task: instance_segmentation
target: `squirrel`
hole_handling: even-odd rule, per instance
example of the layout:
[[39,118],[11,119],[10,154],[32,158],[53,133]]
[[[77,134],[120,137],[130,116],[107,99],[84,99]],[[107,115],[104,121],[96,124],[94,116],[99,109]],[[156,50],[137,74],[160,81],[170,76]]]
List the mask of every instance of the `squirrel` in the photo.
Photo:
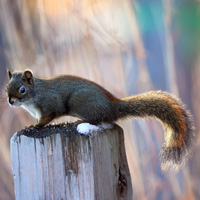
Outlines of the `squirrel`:
[[171,166],[175,169],[177,169],[185,163],[191,151],[192,143],[194,140],[194,129],[192,117],[190,113],[185,107],[181,100],[174,96],[166,92],[160,91],[152,91],[137,95],[125,98],[117,98],[108,91],[99,85],[86,79],[74,76],[64,75],[44,79],[35,77],[30,70],[25,70],[24,72],[12,73],[8,71],[9,82],[8,82],[6,91],[9,104],[13,106],[20,106],[30,113],[34,117],[38,119],[38,123],[35,126],[43,127],[55,118],[65,115],[75,116],[93,125],[97,125],[103,122],[113,124],[117,119],[125,118],[129,116],[142,118],[153,117],[161,121],[165,130],[165,141],[162,147],[161,154],[161,166],[164,171]]

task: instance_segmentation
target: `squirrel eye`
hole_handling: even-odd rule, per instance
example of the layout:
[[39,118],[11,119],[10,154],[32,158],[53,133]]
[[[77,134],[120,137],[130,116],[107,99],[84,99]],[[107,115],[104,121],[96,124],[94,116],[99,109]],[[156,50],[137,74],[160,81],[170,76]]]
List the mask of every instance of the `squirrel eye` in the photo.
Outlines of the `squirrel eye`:
[[19,93],[24,94],[26,93],[26,90],[24,86],[21,86],[19,90]]

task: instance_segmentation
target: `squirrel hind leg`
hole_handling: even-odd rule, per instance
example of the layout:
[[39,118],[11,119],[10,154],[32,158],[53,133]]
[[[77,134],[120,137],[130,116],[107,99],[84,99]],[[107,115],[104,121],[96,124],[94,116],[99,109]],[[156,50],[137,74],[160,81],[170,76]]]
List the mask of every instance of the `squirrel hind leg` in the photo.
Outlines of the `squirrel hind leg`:
[[117,119],[114,117],[115,115],[111,113],[103,113],[100,115],[94,115],[91,117],[92,116],[87,116],[87,118],[84,118],[83,121],[86,122],[87,122],[94,125],[99,125],[103,123],[112,124],[114,124]]

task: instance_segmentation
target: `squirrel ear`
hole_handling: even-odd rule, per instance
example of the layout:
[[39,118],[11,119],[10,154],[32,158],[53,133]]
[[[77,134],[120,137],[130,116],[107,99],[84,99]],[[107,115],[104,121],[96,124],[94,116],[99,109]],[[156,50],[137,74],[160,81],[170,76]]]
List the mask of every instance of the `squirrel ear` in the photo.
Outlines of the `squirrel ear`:
[[31,85],[33,85],[33,76],[31,71],[30,70],[26,70],[23,74],[23,77],[26,81],[27,79],[27,82]]
[[7,68],[7,71],[9,79],[11,79],[12,75],[12,74]]

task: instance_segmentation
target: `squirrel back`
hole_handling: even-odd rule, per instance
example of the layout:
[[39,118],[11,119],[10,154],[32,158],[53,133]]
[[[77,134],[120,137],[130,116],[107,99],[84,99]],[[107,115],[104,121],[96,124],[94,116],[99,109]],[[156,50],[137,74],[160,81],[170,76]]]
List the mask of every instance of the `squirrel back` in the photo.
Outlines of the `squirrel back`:
[[92,124],[99,124],[103,122],[112,123],[121,118],[125,118],[130,116],[139,118],[154,117],[163,123],[165,131],[165,141],[162,147],[161,153],[162,169],[165,170],[171,166],[177,169],[185,163],[191,151],[192,144],[194,140],[194,130],[193,121],[190,113],[183,104],[180,99],[166,92],[156,91],[148,92],[134,96],[120,99],[111,94],[111,93],[99,85],[91,81],[78,77],[65,75],[46,79],[42,79],[34,77],[31,71],[28,70],[22,73],[14,73],[8,72],[10,80],[7,86],[7,94],[10,105],[21,106],[39,120],[36,126],[43,126],[47,124],[55,118],[64,115],[76,116],[77,117]]

